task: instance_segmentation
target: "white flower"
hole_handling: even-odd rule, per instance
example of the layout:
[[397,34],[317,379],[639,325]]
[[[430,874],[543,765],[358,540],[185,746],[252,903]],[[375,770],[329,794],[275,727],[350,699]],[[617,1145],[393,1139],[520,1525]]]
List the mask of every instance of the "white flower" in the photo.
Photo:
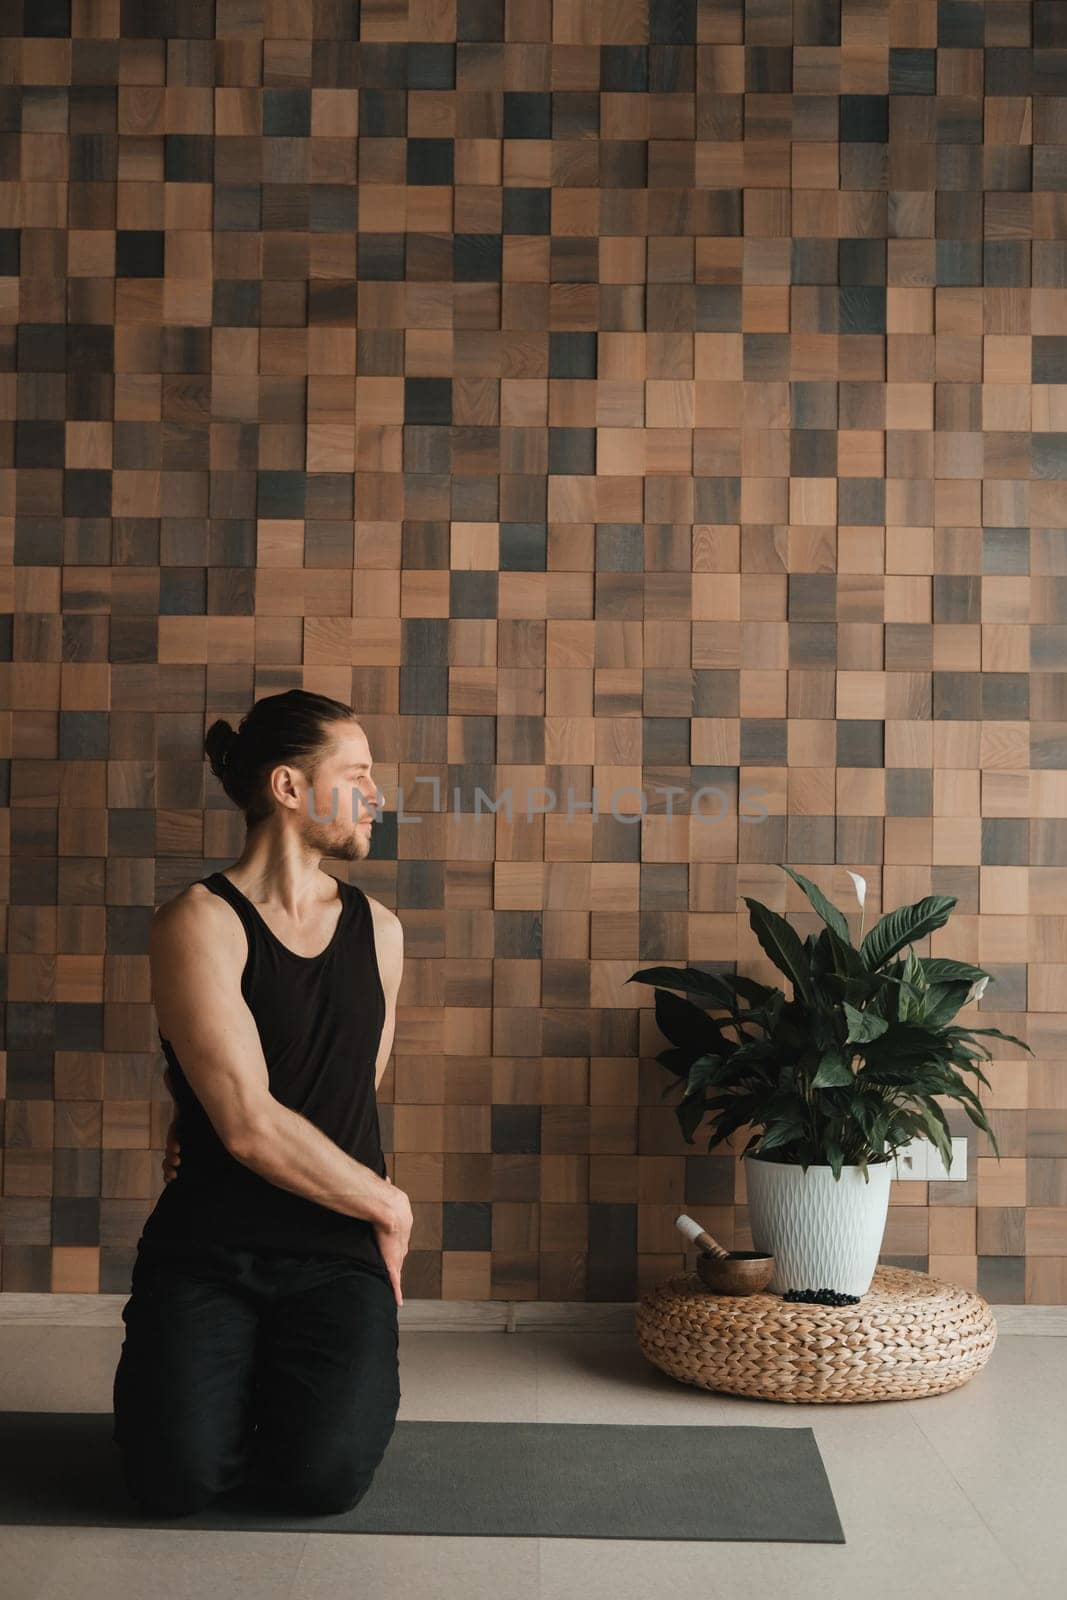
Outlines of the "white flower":
[[865,878],[858,874],[847,869],[849,875],[853,880],[856,891],[858,903],[861,909],[864,907],[867,886]]
[[973,984],[972,985],[964,1001],[964,1005],[971,1003],[972,999],[979,1002],[989,981],[989,975],[987,974]]

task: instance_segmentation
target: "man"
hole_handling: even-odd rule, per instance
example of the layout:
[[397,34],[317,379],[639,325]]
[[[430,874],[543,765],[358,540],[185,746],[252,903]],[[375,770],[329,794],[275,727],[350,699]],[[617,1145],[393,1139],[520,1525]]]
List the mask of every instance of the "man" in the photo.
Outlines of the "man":
[[127,1330],[114,1383],[114,1432],[129,1493],[148,1514],[188,1514],[247,1481],[268,1505],[315,1515],[349,1509],[366,1493],[394,1430],[399,1401],[398,1328],[402,1267],[413,1221],[410,1200],[385,1173],[375,1094],[392,1048],[403,955],[401,926],[394,914],[354,885],[319,870],[321,857],[361,861],[369,852],[376,791],[368,742],[350,707],[324,696],[291,690],[258,701],[236,730],[217,720],[204,739],[213,771],[246,818],[246,848],[232,867],[195,882],[155,913],[150,934],[152,997],[176,1107],[171,1178],[144,1226],[123,1318]]

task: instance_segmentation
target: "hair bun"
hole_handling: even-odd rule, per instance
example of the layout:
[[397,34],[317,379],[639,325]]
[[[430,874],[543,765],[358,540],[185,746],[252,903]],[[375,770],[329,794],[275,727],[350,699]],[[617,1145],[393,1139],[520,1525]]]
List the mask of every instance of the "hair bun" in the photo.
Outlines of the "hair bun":
[[208,756],[213,774],[221,780],[224,773],[232,763],[240,735],[225,719],[217,719],[209,729],[204,742],[205,751]]

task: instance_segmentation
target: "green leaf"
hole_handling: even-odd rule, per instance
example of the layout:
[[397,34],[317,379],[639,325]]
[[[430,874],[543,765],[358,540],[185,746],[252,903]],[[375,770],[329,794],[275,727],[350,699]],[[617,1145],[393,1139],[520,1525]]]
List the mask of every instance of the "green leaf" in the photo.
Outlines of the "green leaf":
[[[733,1039],[725,1036],[717,1018],[689,1000],[682,1000],[668,989],[656,989],[656,1025],[664,1036],[683,1050],[688,1050],[691,1061],[709,1050],[726,1057],[738,1048]],[[734,1026],[726,1018],[726,1027]]]
[[805,941],[805,950],[809,953],[809,970],[813,982],[817,983],[836,975],[835,957],[829,928],[823,927],[816,938],[810,933]]
[[869,986],[869,975],[858,950],[851,943],[841,940],[832,929],[826,928],[825,933],[834,952],[838,972],[848,984],[851,989],[859,985],[865,993]]
[[768,1126],[760,1138],[759,1147],[760,1152],[780,1147],[792,1142],[804,1133],[804,1123],[793,1120],[781,1120]]
[[686,1085],[686,1096],[696,1093],[715,1081],[716,1076],[723,1063],[720,1055],[702,1055],[691,1066]]
[[860,952],[866,966],[872,970],[877,969],[910,942],[917,942],[945,923],[957,901],[955,896],[929,896],[916,903],[889,912],[871,929],[862,942]]
[[925,1125],[930,1139],[938,1150],[946,1167],[951,1169],[952,1155],[951,1136],[944,1113],[934,1100],[924,1100],[918,1107],[919,1114]]
[[948,1087],[947,1091],[962,1102],[967,1102],[979,1109],[983,1109],[980,1100],[973,1090],[958,1073],[950,1067],[946,1067],[944,1075]]
[[917,959],[926,980],[930,984],[947,982],[964,981],[970,985],[989,975],[981,968],[946,958],[919,957]]
[[812,881],[802,875],[789,866],[783,865],[782,870],[786,871],[805,893],[816,912],[841,941],[851,945],[850,929],[844,916]]
[[749,908],[751,926],[761,947],[778,968],[792,980],[797,994],[810,999],[809,977],[803,946],[797,934],[788,921],[754,899],[744,895],[743,901]]
[[819,1063],[818,1069],[812,1081],[812,1088],[823,1088],[848,1085],[854,1083],[854,1075],[848,1063],[838,1050],[832,1049],[824,1053]]
[[[772,1091],[778,1083],[782,1064],[777,1052],[766,1053],[754,1044],[752,1055],[747,1054],[751,1046],[744,1046],[729,1057],[729,1076],[735,1084],[744,1085],[751,1089],[758,1087],[761,1094],[766,1094]],[[718,1081],[725,1086],[728,1080],[725,1071]]]
[[873,1150],[879,1153],[883,1152],[885,1140],[898,1114],[898,1108],[891,1104],[882,1108],[875,1116],[869,1130],[869,1141]]
[[872,1011],[859,1011],[844,1001],[843,1008],[848,1023],[847,1042],[870,1042],[884,1034],[889,1026],[887,1021]]
[[835,1180],[839,1180],[844,1162],[844,1151],[838,1142],[832,1138],[828,1138],[825,1143],[825,1152],[829,1163],[832,1169]]
[[641,970],[627,977],[626,982],[641,982],[669,990],[675,989],[703,996],[715,1001],[720,1008],[732,1011],[737,1008],[737,997],[734,991],[734,977],[711,974],[688,966],[676,969],[670,967],[660,966]]
[[961,1072],[973,1072],[979,1083],[984,1083],[986,1090],[992,1090],[992,1085],[973,1056],[969,1056],[957,1046],[948,1057],[954,1067],[960,1067]]
[[868,1042],[868,1047],[864,1052],[869,1067],[882,1065],[905,1066],[910,1062],[922,1063],[928,1058],[947,1048],[948,1042],[940,1030],[932,1031],[914,1022],[895,1022],[883,1033]]
[[970,984],[964,981],[932,983],[923,997],[919,1016],[926,1025],[936,1027],[950,1022],[964,1003],[970,990]]
[[660,1098],[664,1100],[673,1088],[677,1088],[681,1078],[685,1078],[693,1061],[693,1050],[660,1050],[656,1057],[656,1061],[675,1075],[675,1082],[668,1084]]
[[974,1110],[970,1104],[965,1102],[964,1110],[970,1119],[990,1140],[994,1152],[998,1159],[1000,1158],[999,1148],[994,1131],[987,1121],[983,1111],[981,1115]]
[[772,985],[767,985],[751,977],[734,972],[730,977],[730,982],[740,996],[748,1000],[755,1006],[771,1006],[785,998],[781,990]]
[[693,1135],[703,1119],[706,1111],[706,1106],[702,1095],[688,1098],[682,1101],[676,1109],[678,1118],[682,1131],[687,1143],[694,1143]]
[[1007,1034],[996,1028],[975,1028],[964,1030],[950,1030],[954,1032],[961,1032],[968,1037],[979,1035],[991,1036],[1019,1045],[1033,1055],[1033,1049],[1024,1041],[1014,1036]]
[[674,1045],[701,1054],[710,1036],[717,1036],[720,1031],[717,1025],[703,1010],[666,989],[657,988],[655,992],[655,1016],[657,1025],[666,1038]]
[[900,977],[897,1014],[898,1020],[905,1020],[920,1010],[924,998],[920,988],[921,976],[921,969],[912,947],[909,945],[907,958]]
[[733,1108],[726,1108],[714,1121],[712,1134],[707,1147],[709,1152],[719,1144],[728,1140],[738,1128],[749,1123],[750,1119],[743,1103]]

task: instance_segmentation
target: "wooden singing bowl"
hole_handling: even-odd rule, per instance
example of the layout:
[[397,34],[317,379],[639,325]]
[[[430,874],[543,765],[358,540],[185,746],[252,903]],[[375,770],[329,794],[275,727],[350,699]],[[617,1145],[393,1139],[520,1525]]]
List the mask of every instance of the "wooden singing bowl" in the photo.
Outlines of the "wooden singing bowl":
[[765,1289],[774,1274],[775,1260],[773,1256],[747,1251],[732,1252],[726,1259],[719,1259],[708,1253],[698,1254],[696,1261],[697,1271],[705,1287],[715,1293],[738,1296],[757,1293]]

